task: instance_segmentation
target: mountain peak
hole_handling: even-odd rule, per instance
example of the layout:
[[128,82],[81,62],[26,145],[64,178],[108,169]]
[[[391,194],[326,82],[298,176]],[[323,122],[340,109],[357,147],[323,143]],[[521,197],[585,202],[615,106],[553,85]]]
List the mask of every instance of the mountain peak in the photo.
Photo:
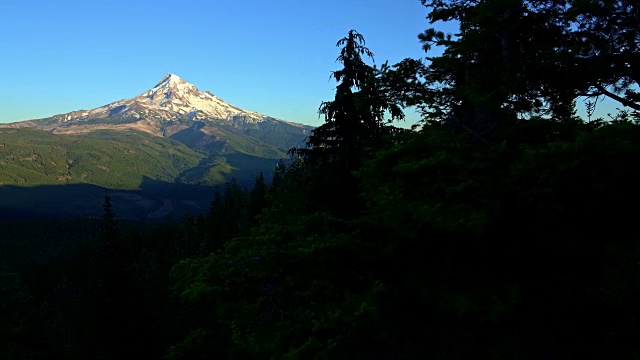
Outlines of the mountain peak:
[[116,123],[131,123],[145,120],[147,125],[152,123],[157,125],[170,121],[182,121],[199,120],[214,121],[218,123],[226,123],[233,126],[244,126],[249,123],[255,124],[271,118],[255,112],[244,110],[229,103],[209,92],[202,92],[194,85],[184,80],[177,75],[169,72],[151,89],[133,98],[120,100],[92,110],[81,110],[53,116],[53,123],[81,124],[88,122],[105,124]]
[[[179,105],[179,107],[183,107],[186,105],[192,105],[193,98],[202,98],[202,93],[194,85],[187,82],[174,74],[168,74],[163,77],[161,81],[150,90],[135,98],[138,100],[149,105],[164,107],[173,107],[173,105]],[[177,111],[183,114],[185,109],[181,109],[184,111]],[[187,113],[193,110],[186,110]]]
[[186,82],[177,75],[172,73],[170,73],[165,75],[155,87],[161,86],[162,85],[166,85],[179,83],[184,82]]
[[145,118],[150,111],[157,114],[156,118],[171,119],[185,116],[189,119],[217,119],[231,121],[239,116],[243,121],[256,122],[264,120],[267,116],[241,109],[226,102],[209,92],[202,92],[194,85],[186,81],[175,74],[169,72],[153,88],[132,99],[122,100],[106,106],[110,114],[114,105],[118,107],[119,114],[124,114],[135,108],[137,112],[143,111],[135,118]]
[[[149,90],[135,97],[116,101],[100,107],[89,110],[79,110],[42,119],[31,120],[13,124],[9,127],[29,127],[43,129],[57,133],[80,134],[103,129],[117,129],[143,131],[153,135],[170,137],[179,132],[189,141],[202,141],[202,146],[208,146],[218,141],[221,135],[234,133],[233,140],[238,136],[254,137],[251,147],[257,149],[263,149],[259,142],[275,140],[279,147],[290,148],[290,138],[305,137],[311,127],[288,122],[263,115],[259,113],[242,109],[227,102],[207,91],[203,92],[175,74],[169,73],[163,77],[161,81]],[[236,132],[233,128],[243,130],[251,130],[251,134],[242,132]],[[281,134],[273,137],[273,131]]]

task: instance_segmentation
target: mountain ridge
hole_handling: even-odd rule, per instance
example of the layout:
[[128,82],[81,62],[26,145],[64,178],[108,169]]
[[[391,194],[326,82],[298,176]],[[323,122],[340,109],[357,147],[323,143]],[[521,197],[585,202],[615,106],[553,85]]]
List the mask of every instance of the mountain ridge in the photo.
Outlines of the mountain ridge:
[[30,127],[58,133],[84,133],[101,129],[112,129],[116,130],[133,129],[149,133],[156,136],[166,136],[166,128],[178,124],[183,125],[182,128],[189,127],[192,121],[203,121],[208,124],[229,125],[242,130],[251,129],[269,129],[282,132],[289,132],[307,135],[314,127],[275,118],[255,112],[242,109],[225,101],[208,91],[202,92],[192,84],[187,82],[175,74],[168,73],[154,87],[133,98],[118,100],[97,108],[86,110],[77,110],[67,113],[54,115],[48,118],[28,120],[2,125],[4,127]]

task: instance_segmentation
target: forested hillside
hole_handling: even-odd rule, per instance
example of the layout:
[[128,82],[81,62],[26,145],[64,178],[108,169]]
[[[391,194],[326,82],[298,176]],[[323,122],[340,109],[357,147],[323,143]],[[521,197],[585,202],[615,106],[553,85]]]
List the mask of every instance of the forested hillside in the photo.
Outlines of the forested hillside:
[[225,132],[225,141],[216,141],[194,132],[175,134],[173,138],[164,138],[137,131],[119,131],[99,130],[77,135],[54,134],[43,130],[0,128],[0,185],[30,186],[73,184],[92,184],[111,189],[128,190],[139,189],[145,177],[158,181],[206,185],[222,184],[231,177],[237,177],[248,187],[257,172],[270,171],[279,159],[286,157],[286,152],[244,135],[239,131],[228,127]]
[[0,182],[4,185],[34,186],[84,183],[98,185],[113,189],[137,189],[145,176],[151,176],[155,180],[171,182],[184,170],[195,167],[204,158],[203,154],[194,151],[179,142],[152,136],[139,132],[121,132],[99,131],[79,136],[56,135],[42,130],[0,128]]
[[[322,102],[319,109],[326,122],[312,132],[305,147],[291,149],[291,161],[278,163],[270,185],[258,174],[250,191],[231,181],[212,192],[210,213],[195,218],[187,214],[180,220],[145,225],[119,220],[109,196],[103,200],[103,218],[66,223],[4,223],[1,241],[0,320],[2,358],[121,358],[125,356],[172,359],[300,359],[639,358],[640,245],[635,234],[635,205],[640,199],[640,99],[637,93],[640,6],[630,1],[424,1],[430,22],[457,21],[461,30],[450,36],[432,28],[419,35],[428,57],[374,67],[364,37],[353,29],[337,42],[339,68],[331,75],[337,83],[334,99]],[[418,106],[424,118],[414,132],[395,127],[407,106]],[[625,106],[607,119],[593,118],[593,108],[605,96]],[[576,104],[588,103],[586,119],[576,115]],[[442,55],[430,56],[432,47],[443,47]]]

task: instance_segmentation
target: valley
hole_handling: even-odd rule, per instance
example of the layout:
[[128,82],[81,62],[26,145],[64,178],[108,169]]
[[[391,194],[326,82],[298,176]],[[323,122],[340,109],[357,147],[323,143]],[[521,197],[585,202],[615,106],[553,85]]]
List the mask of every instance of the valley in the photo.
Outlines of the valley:
[[[287,152],[290,148],[302,146],[312,127],[276,119],[241,109],[225,102],[209,92],[202,92],[176,75],[168,74],[153,88],[132,99],[120,100],[93,110],[80,110],[47,118],[0,125],[0,208],[9,209],[6,216],[13,217],[17,214],[49,217],[72,216],[93,216],[101,211],[100,205],[106,191],[111,191],[116,204],[120,202],[122,209],[120,216],[139,219],[152,218],[187,212],[199,213],[206,210],[211,199],[212,187],[234,179],[241,187],[250,188],[259,172],[269,180],[277,162],[288,157]],[[180,201],[170,198],[177,193],[181,195]]]

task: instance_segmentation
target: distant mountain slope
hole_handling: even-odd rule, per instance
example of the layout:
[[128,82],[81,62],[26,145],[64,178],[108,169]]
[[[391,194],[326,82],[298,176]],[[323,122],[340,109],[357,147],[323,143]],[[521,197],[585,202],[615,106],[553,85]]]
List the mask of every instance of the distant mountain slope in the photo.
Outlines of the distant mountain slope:
[[[226,102],[209,92],[202,92],[176,75],[168,74],[152,88],[133,98],[120,100],[92,110],[80,110],[47,118],[0,125],[0,140],[6,144],[0,151],[0,182],[15,185],[27,185],[71,183],[88,183],[106,187],[133,188],[142,175],[158,181],[203,184],[221,183],[233,176],[242,181],[252,179],[259,170],[268,176],[278,159],[287,157],[286,151],[293,147],[301,146],[313,127],[289,122],[239,108]],[[27,131],[24,127],[43,131]]]
[[[91,184],[113,189],[138,189],[144,177],[160,182],[207,185],[221,184],[233,176],[242,184],[250,185],[258,171],[269,176],[278,160],[287,155],[278,149],[266,146],[254,140],[247,140],[236,134],[225,134],[230,140],[226,142],[209,142],[193,137],[188,139],[183,135],[182,141],[191,143],[192,148],[175,139],[159,137],[136,131],[119,131],[101,130],[79,135],[62,135],[34,129],[14,129],[0,128],[0,185],[36,186],[40,185]],[[246,149],[239,152],[235,147]]]
[[25,121],[6,125],[10,127],[28,127],[46,130],[54,133],[81,134],[101,129],[120,130],[137,130],[158,136],[169,137],[178,132],[188,129],[225,141],[223,127],[239,130],[245,137],[257,139],[265,145],[287,150],[292,147],[301,145],[313,127],[285,121],[242,109],[228,103],[209,92],[203,92],[174,74],[168,74],[151,89],[131,99],[120,100],[92,110],[80,110],[43,119]]
[[259,171],[269,179],[279,159],[287,157],[286,151],[293,147],[301,146],[313,127],[284,121],[236,107],[208,92],[204,92],[170,73],[151,89],[134,98],[122,100],[91,110],[80,110],[47,118],[0,125],[0,217],[14,218],[29,214],[33,216],[83,216],[100,214],[101,198],[107,188],[112,190],[114,204],[122,217],[157,219],[173,213],[181,215],[186,211],[202,212],[207,210],[213,194],[208,185],[221,184],[233,177],[240,185],[251,186]]
[[182,171],[196,166],[205,156],[174,140],[151,136],[138,132],[122,132],[98,131],[80,136],[59,135],[33,129],[0,129],[0,183],[7,185],[33,186],[47,184],[51,185],[77,183],[93,184],[116,189],[137,189],[145,176],[158,180],[172,182]]

